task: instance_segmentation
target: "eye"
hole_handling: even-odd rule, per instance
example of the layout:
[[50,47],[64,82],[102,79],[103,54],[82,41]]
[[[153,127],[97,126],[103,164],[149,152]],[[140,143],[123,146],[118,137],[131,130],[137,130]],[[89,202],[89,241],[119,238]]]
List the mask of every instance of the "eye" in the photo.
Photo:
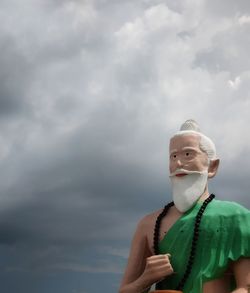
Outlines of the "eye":
[[186,157],[190,156],[190,154],[191,153],[187,152],[185,153]]
[[170,154],[170,159],[176,159],[177,157],[177,155],[176,154],[172,154],[171,156]]

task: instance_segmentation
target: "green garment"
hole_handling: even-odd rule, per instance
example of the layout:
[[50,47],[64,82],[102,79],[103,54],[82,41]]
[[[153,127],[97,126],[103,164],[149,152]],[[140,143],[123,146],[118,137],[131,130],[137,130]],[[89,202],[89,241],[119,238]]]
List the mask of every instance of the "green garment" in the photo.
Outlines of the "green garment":
[[[202,293],[203,283],[221,277],[227,269],[230,262],[238,259],[241,257],[250,257],[250,211],[238,204],[233,202],[214,200],[209,203],[201,219],[200,230],[195,259],[192,268],[191,273],[188,278],[183,290],[184,293]],[[184,274],[192,242],[195,217],[203,203],[198,203],[189,210],[180,218],[174,224],[167,233],[159,245],[160,254],[171,253],[171,263],[176,274],[171,275],[161,282],[156,285],[156,289],[175,289],[178,283]]]

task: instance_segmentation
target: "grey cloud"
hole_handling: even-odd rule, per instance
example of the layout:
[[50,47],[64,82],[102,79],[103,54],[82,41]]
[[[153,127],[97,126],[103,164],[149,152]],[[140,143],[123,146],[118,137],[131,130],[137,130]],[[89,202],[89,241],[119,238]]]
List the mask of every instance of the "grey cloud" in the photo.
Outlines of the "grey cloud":
[[[11,246],[19,242],[26,242],[29,236],[27,232],[24,231],[23,227],[17,227],[16,223],[6,223],[2,220],[0,228],[0,243],[3,245],[11,245]],[[16,218],[15,221],[13,222],[16,222]]]
[[[178,12],[178,22],[164,21],[164,26],[157,23],[158,17],[150,18],[152,30],[142,25],[147,9],[163,2],[157,1],[40,1],[36,7],[31,0],[26,2],[19,14],[11,1],[1,4],[4,12],[1,19],[10,21],[9,15],[13,14],[13,27],[2,26],[1,42],[3,50],[0,60],[1,91],[0,100],[1,125],[0,182],[1,189],[0,206],[0,228],[1,256],[5,257],[1,266],[6,286],[15,293],[13,281],[8,283],[11,275],[16,280],[30,280],[34,293],[84,291],[95,293],[98,289],[91,286],[101,279],[105,292],[117,292],[118,278],[115,274],[102,276],[106,264],[111,272],[115,262],[120,267],[125,264],[124,256],[113,256],[103,247],[109,247],[114,251],[123,248],[127,249],[137,222],[143,215],[161,207],[170,200],[167,165],[168,139],[186,118],[197,118],[203,129],[213,136],[219,150],[224,154],[222,167],[217,177],[211,183],[211,190],[222,199],[236,200],[248,206],[248,161],[242,167],[242,173],[235,174],[234,169],[244,150],[245,157],[249,152],[249,139],[247,135],[241,138],[249,119],[245,100],[240,98],[248,93],[248,75],[246,71],[249,64],[248,49],[248,26],[233,27],[216,35],[212,33],[207,42],[211,47],[201,46],[196,43],[204,32],[199,32],[185,13],[189,9],[215,25],[214,18],[194,3],[191,7],[188,1],[166,1],[171,16],[173,11]],[[236,74],[241,73],[241,86],[235,91],[228,86],[228,78],[234,80],[234,76],[225,75],[225,70]],[[126,37],[117,34],[128,23],[132,25],[126,32]],[[135,46],[132,36],[141,37],[143,41],[139,47]],[[227,49],[231,46],[241,58],[232,59],[232,52]],[[125,48],[126,38],[131,39],[131,47]],[[238,151],[234,158],[229,157],[231,149]],[[23,285],[23,293],[31,290]],[[81,284],[82,288],[74,288],[75,284]],[[159,6],[155,11],[155,17],[160,10]],[[235,126],[240,132],[231,131]],[[232,108],[238,112],[232,116]],[[246,4],[240,4],[242,10]]]
[[[241,72],[248,71],[250,66],[249,59],[247,56],[250,48],[249,36],[249,27],[250,26],[246,25],[242,27],[239,25],[235,28],[229,30],[231,31],[226,31],[219,33],[213,38],[211,47],[198,52],[194,61],[194,66],[199,66],[212,72],[212,73],[216,73],[222,71],[228,71],[234,76],[240,74]],[[243,58],[239,58],[240,55]]]
[[248,14],[250,11],[250,6],[249,1],[245,0],[233,1],[235,0],[228,0],[230,1],[225,0],[215,3],[216,2],[206,0],[204,8],[206,12],[210,13],[211,16],[219,16],[234,17],[238,14]]
[[16,40],[9,36],[3,35],[0,40],[1,53],[0,60],[0,66],[1,70],[0,77],[0,115],[4,120],[9,115],[11,116],[20,112],[20,111],[25,113],[30,106],[25,102],[25,96],[30,79],[32,75],[32,70],[31,65],[26,59],[20,51],[17,44]]
[[[7,190],[6,197],[19,199],[23,197],[24,203],[17,207],[6,207],[7,220],[13,223],[17,221],[20,228],[26,230],[41,242],[43,238],[47,241],[75,241],[79,243],[92,238],[91,233],[86,236],[80,233],[82,229],[108,232],[112,227],[112,220],[115,216],[114,212],[106,213],[105,209],[118,210],[122,208],[121,215],[124,209],[128,210],[133,204],[133,213],[139,212],[144,208],[141,204],[141,197],[154,200],[152,193],[161,194],[165,188],[156,185],[165,179],[150,178],[150,173],[146,168],[143,172],[140,166],[132,162],[119,162],[114,154],[107,149],[107,142],[85,135],[81,139],[78,135],[72,146],[66,145],[57,150],[57,155],[53,157],[44,155],[40,159],[38,153],[33,154],[34,157],[24,158],[16,164],[22,168],[22,172],[13,186]],[[113,146],[116,141],[106,130],[106,136],[108,141],[112,140]],[[49,165],[44,165],[44,160],[49,161]],[[123,154],[127,155],[125,146]],[[99,214],[95,218],[95,212]]]

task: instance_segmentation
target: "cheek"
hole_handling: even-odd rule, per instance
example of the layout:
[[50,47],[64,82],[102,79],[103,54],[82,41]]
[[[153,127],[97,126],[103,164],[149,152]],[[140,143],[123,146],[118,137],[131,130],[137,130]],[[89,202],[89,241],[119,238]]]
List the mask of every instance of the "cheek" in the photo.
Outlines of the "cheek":
[[184,166],[188,169],[194,171],[199,171],[204,169],[204,167],[203,162],[202,162],[199,160],[193,160],[189,162]]
[[169,162],[169,169],[170,173],[174,171],[175,171],[175,170],[177,166],[176,167],[176,162],[172,161],[173,162]]
[[169,163],[169,171],[172,172],[174,167],[173,168],[173,163]]
[[201,159],[201,164],[203,168],[208,168],[209,166],[209,161],[207,157],[204,157],[202,161]]
[[200,171],[202,171],[208,168],[208,164],[207,160],[200,160],[195,163],[195,167]]

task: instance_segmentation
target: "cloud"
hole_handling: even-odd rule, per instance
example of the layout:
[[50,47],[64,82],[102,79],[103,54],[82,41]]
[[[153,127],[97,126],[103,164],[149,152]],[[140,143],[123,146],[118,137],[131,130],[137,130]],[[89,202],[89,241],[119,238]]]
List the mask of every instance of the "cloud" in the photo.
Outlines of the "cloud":
[[127,247],[126,248],[118,247],[120,248],[109,246],[105,246],[107,247],[100,247],[101,251],[106,251],[104,252],[109,254],[109,255],[121,257],[127,259],[129,251]]
[[63,270],[76,272],[87,273],[91,273],[95,274],[104,273],[121,274],[123,272],[123,268],[117,266],[117,264],[108,264],[106,263],[102,266],[97,267],[93,267],[85,265],[73,264],[67,263],[64,265],[54,265],[53,267],[47,268],[48,270],[52,269],[53,270]]
[[233,90],[237,90],[241,83],[241,80],[239,76],[237,76],[233,82],[233,80],[229,80],[228,83],[228,84]]
[[236,2],[232,0],[227,1],[223,0],[224,1],[220,1],[220,3],[216,4],[210,1],[203,1],[205,11],[209,17],[229,17],[227,18],[233,17],[237,14],[244,14],[250,12],[250,7],[249,2],[244,0],[240,0]]
[[[0,5],[0,45],[2,49],[0,59],[0,169],[1,205],[0,238],[3,260],[1,271],[18,278],[33,271],[37,274],[30,282],[47,281],[36,292],[53,290],[52,284],[79,282],[72,274],[84,275],[85,284],[78,288],[64,288],[65,292],[80,290],[95,293],[95,289],[90,286],[91,275],[106,273],[102,280],[104,288],[113,288],[117,292],[118,277],[108,277],[122,270],[136,223],[142,216],[164,205],[171,197],[168,181],[168,140],[185,119],[194,118],[199,122],[202,130],[216,142],[221,162],[219,174],[211,183],[211,187],[219,198],[235,200],[249,207],[248,193],[249,115],[249,5],[244,1],[223,1],[215,4],[210,1],[113,1],[34,1],[26,0],[20,4],[15,1],[3,1]],[[242,170],[235,173],[235,168],[240,162]],[[63,276],[60,281],[52,279],[57,274]]]
[[244,15],[240,16],[238,20],[240,25],[245,25],[250,23],[250,16],[248,15]]
[[[176,30],[181,24],[181,15],[175,12],[170,10],[167,5],[163,4],[159,4],[146,9],[142,17],[138,17],[132,22],[128,22],[123,25],[115,34],[120,42],[121,49],[125,50],[132,49],[139,49],[145,46],[147,43],[144,39],[149,35],[163,31],[166,33],[171,33],[171,30]],[[145,50],[145,48],[142,49]]]

